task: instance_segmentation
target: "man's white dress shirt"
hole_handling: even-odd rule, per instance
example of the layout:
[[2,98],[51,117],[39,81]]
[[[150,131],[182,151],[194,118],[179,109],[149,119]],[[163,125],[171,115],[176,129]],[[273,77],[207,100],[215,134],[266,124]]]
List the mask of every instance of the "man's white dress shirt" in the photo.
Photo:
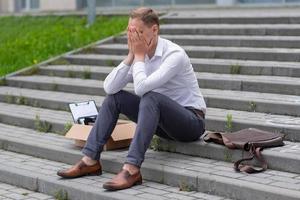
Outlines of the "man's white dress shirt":
[[150,91],[158,92],[168,97],[185,107],[192,107],[201,110],[205,113],[206,111],[206,105],[198,85],[197,79],[196,77],[189,58],[184,50],[178,45],[168,40],[159,37],[155,53],[151,60],[146,54],[145,62],[134,62],[130,67],[122,62],[115,68],[112,71],[106,78],[104,82],[104,89],[107,94],[114,94],[118,92],[126,86],[130,82],[134,82],[134,90],[137,95],[141,96]]

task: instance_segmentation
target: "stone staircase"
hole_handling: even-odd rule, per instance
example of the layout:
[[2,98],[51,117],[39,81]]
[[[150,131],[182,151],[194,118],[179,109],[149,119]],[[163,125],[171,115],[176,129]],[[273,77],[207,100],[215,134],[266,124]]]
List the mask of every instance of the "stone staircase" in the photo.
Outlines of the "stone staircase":
[[[206,17],[193,12],[168,13],[162,17],[161,36],[182,45],[190,56],[200,87],[208,106],[206,121],[206,130],[217,131],[233,131],[249,127],[254,127],[277,132],[285,133],[285,146],[264,150],[263,154],[269,164],[269,169],[263,173],[250,175],[233,171],[232,162],[244,156],[245,152],[229,150],[221,146],[200,141],[189,143],[182,143],[157,139],[156,146],[160,151],[148,150],[142,169],[143,176],[146,180],[144,184],[130,189],[116,192],[107,192],[102,189],[102,184],[120,170],[127,151],[123,150],[104,152],[102,158],[105,173],[98,177],[87,177],[71,180],[62,180],[56,176],[56,171],[61,168],[70,166],[81,158],[80,149],[76,148],[71,141],[62,136],[73,122],[67,103],[94,99],[100,109],[105,93],[103,87],[103,80],[116,64],[122,61],[126,54],[126,37],[122,35],[99,42],[95,45],[67,54],[56,60],[35,68],[7,77],[0,88],[0,170],[0,182],[3,182],[54,196],[58,192],[67,193],[69,199],[87,200],[100,199],[234,199],[251,200],[255,199],[290,200],[300,199],[300,69],[300,16],[241,16]],[[133,84],[127,84],[126,90],[133,91]]]

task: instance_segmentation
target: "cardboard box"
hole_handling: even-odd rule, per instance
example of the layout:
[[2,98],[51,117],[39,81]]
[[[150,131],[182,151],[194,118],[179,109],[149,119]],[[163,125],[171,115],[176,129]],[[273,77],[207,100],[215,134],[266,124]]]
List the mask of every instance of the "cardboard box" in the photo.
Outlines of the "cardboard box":
[[[135,132],[136,124],[132,122],[130,122],[123,120],[119,120],[110,138],[104,147],[104,150],[109,150],[123,148],[128,147],[130,144]],[[67,133],[65,137],[76,140],[75,141],[75,145],[79,147],[84,147],[85,144],[89,134],[93,126],[91,125],[74,124],[71,128]]]

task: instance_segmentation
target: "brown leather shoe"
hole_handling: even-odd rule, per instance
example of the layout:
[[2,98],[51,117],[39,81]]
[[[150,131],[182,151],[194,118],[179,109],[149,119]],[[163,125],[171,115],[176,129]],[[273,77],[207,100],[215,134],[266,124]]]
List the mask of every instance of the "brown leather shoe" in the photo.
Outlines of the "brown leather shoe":
[[87,175],[101,175],[102,173],[102,169],[101,165],[99,161],[97,161],[97,163],[91,166],[86,165],[82,160],[80,161],[70,168],[65,170],[61,170],[57,172],[57,175],[62,177],[65,178],[75,178]]
[[124,189],[129,188],[135,185],[139,185],[142,184],[142,177],[140,171],[138,173],[131,175],[128,171],[123,169],[123,170],[116,175],[112,180],[104,184],[103,183],[103,188],[111,191]]

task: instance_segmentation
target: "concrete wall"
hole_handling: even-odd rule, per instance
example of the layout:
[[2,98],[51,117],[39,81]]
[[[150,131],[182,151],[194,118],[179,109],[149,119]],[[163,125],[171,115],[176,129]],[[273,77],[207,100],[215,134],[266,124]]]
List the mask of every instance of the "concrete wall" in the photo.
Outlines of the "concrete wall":
[[236,2],[236,0],[216,0],[216,4],[219,5],[223,6],[224,5],[234,5]]
[[76,0],[44,0],[40,0],[40,9],[38,10],[45,11],[53,11],[72,10],[76,10]]
[[[38,11],[62,11],[66,10],[67,11],[75,11],[77,8],[76,0],[40,0],[39,7]],[[16,3],[15,0],[0,0],[0,13],[10,13],[15,12]]]
[[0,0],[0,12],[5,12],[3,13],[12,12],[14,11],[14,1],[12,0]]

